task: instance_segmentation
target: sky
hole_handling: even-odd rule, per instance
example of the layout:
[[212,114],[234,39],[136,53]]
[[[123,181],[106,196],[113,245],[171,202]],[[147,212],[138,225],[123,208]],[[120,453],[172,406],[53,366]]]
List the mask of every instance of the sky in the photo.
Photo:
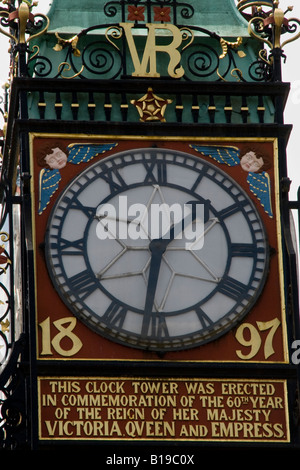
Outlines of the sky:
[[[299,116],[300,110],[300,70],[299,66],[300,50],[300,39],[285,46],[284,51],[287,57],[286,62],[282,65],[283,77],[283,81],[291,83],[291,89],[285,112],[285,124],[293,124],[293,130],[289,141],[287,150],[288,164],[288,171],[289,177],[292,181],[290,191],[290,200],[296,200],[298,187],[300,184],[300,152],[297,138],[300,134],[300,120]],[[7,81],[8,75],[8,61],[9,59],[7,38],[2,34],[0,34],[0,83],[1,87]],[[286,14],[287,19],[295,17],[300,19],[300,0],[280,0],[279,6],[284,12],[290,5],[294,6],[293,11]],[[39,0],[38,5],[32,12],[36,13],[40,12],[46,14],[49,10],[51,4],[51,0]],[[0,120],[0,129],[3,123]],[[285,36],[282,40],[286,40]]]

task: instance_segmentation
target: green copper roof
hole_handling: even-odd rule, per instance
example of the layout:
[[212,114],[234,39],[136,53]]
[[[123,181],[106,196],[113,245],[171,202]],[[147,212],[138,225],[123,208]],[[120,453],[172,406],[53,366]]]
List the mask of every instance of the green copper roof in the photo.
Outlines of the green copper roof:
[[[102,0],[53,0],[48,16],[50,20],[50,25],[49,32],[74,33],[78,33],[82,30],[100,24],[117,23],[124,20],[128,22],[128,10],[129,2]],[[187,2],[180,1],[177,6],[177,24],[179,24],[203,27],[224,37],[248,36],[247,27],[247,23],[238,10],[234,0],[191,0]],[[124,5],[125,18],[122,19],[122,2]],[[170,5],[169,1],[166,6]]]
[[[264,65],[257,62],[261,43],[249,36],[247,23],[236,7],[234,0],[184,0],[172,1],[139,0],[137,8],[132,0],[53,0],[48,16],[50,20],[50,27],[47,33],[36,38],[32,47],[32,55],[29,59],[29,72],[32,77],[45,78],[111,80],[131,80],[148,78],[144,89],[136,94],[134,90],[127,91],[126,102],[122,101],[126,93],[106,93],[100,86],[98,91],[93,93],[94,101],[88,109],[86,98],[79,93],[71,108],[69,96],[56,96],[55,92],[45,94],[45,107],[38,94],[32,95],[29,105],[31,118],[42,108],[46,119],[55,119],[56,113],[62,113],[57,119],[71,120],[74,110],[78,110],[78,120],[88,120],[92,108],[94,119],[100,121],[126,119],[120,116],[126,107],[127,118],[131,122],[139,121],[139,115],[132,103],[144,96],[149,86],[155,88],[155,78],[170,79],[170,92],[176,90],[176,81],[219,82],[264,81]],[[182,122],[211,122],[209,110],[214,113],[214,122],[220,123],[227,122],[226,110],[232,110],[232,122],[242,123],[247,112],[247,122],[257,122],[261,119],[258,109],[264,110],[264,122],[273,122],[273,103],[268,99],[266,104],[251,96],[246,103],[239,97],[232,96],[230,104],[224,101],[225,96],[215,96],[213,104],[209,95],[201,93],[200,86],[196,104],[191,101],[192,96],[183,95],[178,102],[176,96],[171,96],[172,103],[167,110],[167,122],[175,122],[182,111]],[[160,24],[159,9],[165,5],[163,11],[166,15],[164,27]],[[173,46],[170,37],[179,42]],[[132,26],[137,19],[137,26]],[[168,24],[175,28],[168,29]]]

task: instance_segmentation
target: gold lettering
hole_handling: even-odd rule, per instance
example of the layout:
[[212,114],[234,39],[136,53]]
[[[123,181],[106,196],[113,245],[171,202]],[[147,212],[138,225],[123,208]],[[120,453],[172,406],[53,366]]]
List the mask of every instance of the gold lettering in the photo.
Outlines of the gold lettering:
[[72,392],[77,393],[80,391],[80,387],[79,382],[73,381],[50,381],[49,384],[51,388],[51,392],[54,393],[60,393],[64,392],[66,393],[70,393]]
[[203,407],[216,407],[221,408],[219,407],[224,407],[223,401],[224,397],[222,396],[213,396],[215,397],[207,396],[199,396],[199,400],[200,400]]
[[78,378],[55,377],[40,379],[41,438],[89,439],[112,438],[162,439],[168,437],[187,439],[258,440],[288,440],[288,429],[286,419],[286,399],[284,393],[284,381],[242,380],[184,380],[134,379]]
[[[185,73],[182,66],[177,68],[182,56],[178,50],[182,42],[182,33],[177,27],[171,24],[162,24],[158,25],[147,23],[146,26],[148,29],[148,34],[142,60],[140,61],[132,32],[133,23],[120,23],[119,25],[124,29],[126,38],[133,63],[135,69],[131,76],[148,77],[160,77],[160,73],[157,72],[157,66],[156,55],[159,51],[169,55],[168,73],[171,78],[181,78]],[[164,37],[168,37],[165,32],[171,33],[173,38],[171,43],[167,45],[160,45],[156,44],[156,30],[164,30]]]
[[206,426],[202,425],[182,425],[180,431],[180,436],[189,437],[204,437],[208,434],[208,430]]
[[132,408],[107,408],[107,419],[120,420],[124,420],[128,419],[132,420],[135,419],[139,419],[144,420],[145,418],[145,414],[144,409]]
[[113,382],[103,381],[94,381],[92,382],[87,382],[86,385],[86,391],[89,393],[105,393],[109,392],[113,394],[125,393],[124,388],[124,382],[119,382],[111,381]]
[[57,406],[57,399],[56,395],[51,395],[47,394],[42,396],[42,406]]
[[185,386],[188,393],[189,394],[197,394],[201,395],[206,394],[213,394],[215,389],[214,388],[214,384],[210,383],[185,382]]
[[177,384],[173,382],[163,382],[159,381],[155,382],[151,382],[132,382],[133,390],[134,388],[134,393],[138,393],[140,392],[144,394],[150,393],[159,394],[157,393],[164,394],[177,394],[178,392],[178,384]]
[[198,410],[194,409],[179,408],[177,409],[173,409],[173,420],[198,420]]
[[275,391],[275,388],[273,384],[269,384],[267,383],[263,384],[257,383],[243,383],[235,382],[237,383],[227,382],[223,382],[221,385],[221,391],[223,395],[251,395],[249,394],[258,395],[274,395]]
[[86,420],[90,419],[93,420],[97,420],[101,419],[101,408],[84,408],[78,407],[77,410],[79,417],[80,420]]

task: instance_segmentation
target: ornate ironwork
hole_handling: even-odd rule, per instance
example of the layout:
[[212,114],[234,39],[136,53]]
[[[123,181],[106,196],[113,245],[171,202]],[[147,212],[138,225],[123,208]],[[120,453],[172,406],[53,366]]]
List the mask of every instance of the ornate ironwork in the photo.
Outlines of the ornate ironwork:
[[43,34],[47,29],[49,25],[49,20],[45,15],[40,13],[34,14],[31,12],[33,6],[36,6],[36,2],[26,0],[21,2],[19,7],[15,8],[14,1],[10,1],[2,2],[7,4],[7,8],[0,10],[1,23],[0,32],[10,38],[15,46],[15,47],[22,43],[26,43]]
[[[288,19],[285,15],[293,10],[293,6],[289,6],[285,12],[279,8],[280,0],[239,0],[237,7],[239,10],[248,21],[248,30],[250,35],[262,43],[264,47],[259,53],[260,61],[259,65],[262,66],[262,73],[266,77],[269,75],[271,79],[276,80],[281,79],[281,71],[279,57],[286,57],[282,51],[285,45],[296,40],[300,37],[300,30],[299,32],[300,23],[299,19],[295,18]],[[286,40],[282,41],[282,37],[287,34],[290,35]],[[263,71],[272,71],[271,75]]]
[[[22,325],[21,312],[17,305],[20,300],[21,295],[21,291],[15,292],[19,289],[18,282],[14,288],[14,283],[16,266],[12,266],[10,257],[14,255],[7,250],[2,245],[0,257],[1,268],[0,277],[0,386],[0,448],[9,449],[18,448],[24,444],[26,440],[26,416],[24,396],[25,396],[25,383],[20,366],[21,356],[24,350],[24,336],[20,332]],[[14,211],[6,199],[3,216],[1,222],[4,227],[8,225],[11,228],[10,218]],[[1,231],[1,239],[9,244],[11,250],[13,243],[7,233]]]
[[104,14],[109,18],[114,18],[121,12],[122,21],[145,21],[148,23],[155,21],[170,21],[177,26],[178,16],[182,19],[191,19],[194,14],[194,8],[189,3],[173,0],[159,0],[161,1],[145,0],[136,1],[128,0],[113,0],[106,3],[104,7]]
[[[61,54],[56,63],[51,62],[48,56],[41,55],[37,46],[32,46],[28,62],[29,75],[42,78],[73,78],[78,77],[82,79],[91,78],[97,79],[102,78],[108,79],[125,78],[131,77],[128,69],[127,50],[122,29],[118,23],[96,25],[86,29],[70,39],[65,39],[56,34],[57,42],[53,49]],[[242,42],[240,37],[234,42],[229,42],[215,33],[201,27],[180,25],[176,25],[180,29],[182,36],[181,62],[185,71],[182,79],[187,81],[194,80],[213,80],[217,81],[232,80],[245,81],[250,80],[262,81],[266,79],[266,71],[267,65],[259,58],[257,62],[250,67],[248,77],[241,71],[242,65],[240,61],[246,54],[241,50]],[[91,40],[88,34],[102,31],[101,40]],[[135,25],[134,29],[146,30],[147,26],[139,23]],[[209,43],[205,37],[210,39]]]
[[[7,8],[0,11],[1,22],[0,31],[10,37],[12,45],[13,65],[17,53],[25,60],[20,61],[23,65],[16,74],[41,78],[120,79],[131,77],[128,58],[128,48],[121,24],[127,22],[133,23],[133,33],[137,30],[142,31],[141,37],[146,36],[148,24],[175,25],[182,33],[182,43],[179,49],[184,70],[181,80],[250,81],[274,81],[273,49],[284,45],[300,36],[297,32],[300,22],[296,18],[286,19],[285,14],[281,15],[277,0],[240,0],[237,7],[249,22],[249,33],[265,45],[255,61],[246,67],[242,59],[245,55],[241,38],[230,43],[215,33],[199,26],[192,26],[188,24],[195,14],[194,7],[185,2],[170,0],[110,0],[103,6],[103,13],[108,22],[85,28],[75,36],[65,38],[56,33],[57,43],[52,45],[56,53],[52,56],[41,53],[36,38],[47,30],[50,20],[44,15],[32,13],[31,2],[22,2],[19,8],[15,8],[13,1],[7,2]],[[285,33],[294,35],[281,44],[279,38]]]
[[[20,214],[19,181],[13,183],[10,177],[6,174],[6,170],[1,166],[1,183],[0,187],[2,196],[0,219],[0,448],[11,449],[19,446],[20,442],[24,442],[25,422],[24,384],[19,366],[20,355],[23,351],[22,320],[22,303],[20,253]],[[5,93],[4,102],[4,111],[7,105]],[[4,91],[7,93],[7,86]]]
[[26,413],[24,395],[25,397],[26,380],[25,382],[22,369],[20,366],[20,357],[24,348],[24,336],[22,335],[14,344],[13,349],[5,369],[0,373],[0,449],[19,449],[26,445],[28,429],[26,431],[26,426],[28,427],[26,420]]
[[[274,8],[271,12],[265,13],[261,11],[256,13],[249,21],[249,33],[253,36],[269,46],[271,50],[274,48],[278,48],[282,49],[288,43],[294,41],[300,37],[300,32],[296,33],[300,25],[300,21],[294,17],[288,20],[285,16],[285,12],[278,8]],[[294,35],[281,43],[281,36],[287,33]],[[287,11],[291,11],[293,7],[289,7]]]

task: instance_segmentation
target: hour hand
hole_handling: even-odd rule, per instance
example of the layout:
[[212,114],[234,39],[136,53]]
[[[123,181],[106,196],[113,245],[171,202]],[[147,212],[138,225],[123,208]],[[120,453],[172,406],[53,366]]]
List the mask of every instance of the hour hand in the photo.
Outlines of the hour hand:
[[142,328],[142,336],[147,336],[152,313],[155,296],[158,280],[162,257],[166,249],[168,240],[166,239],[155,239],[150,242],[149,248],[151,252],[151,258],[148,281],[146,297],[144,309],[144,318]]

